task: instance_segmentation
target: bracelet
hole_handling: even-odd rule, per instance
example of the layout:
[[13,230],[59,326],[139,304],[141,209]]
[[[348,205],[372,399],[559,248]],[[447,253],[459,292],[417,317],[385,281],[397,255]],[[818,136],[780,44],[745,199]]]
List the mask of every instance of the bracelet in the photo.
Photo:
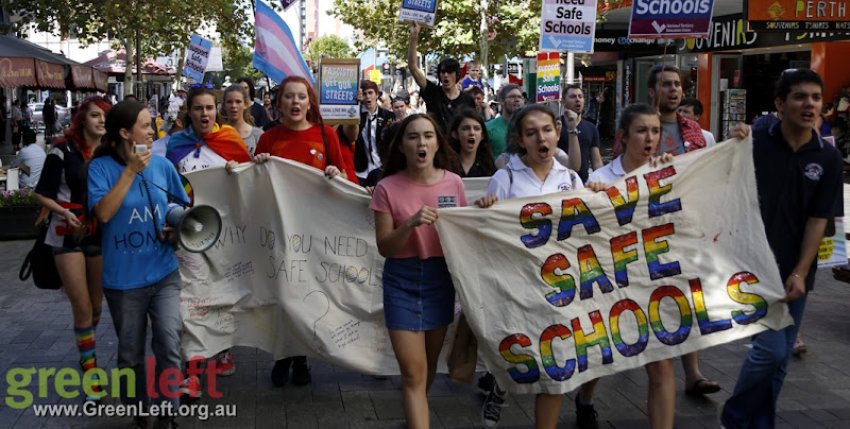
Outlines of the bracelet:
[[568,133],[574,135],[579,135],[582,133],[576,128],[568,130]]
[[797,278],[799,279],[802,279],[802,277],[798,274],[795,272],[793,272],[789,275]]

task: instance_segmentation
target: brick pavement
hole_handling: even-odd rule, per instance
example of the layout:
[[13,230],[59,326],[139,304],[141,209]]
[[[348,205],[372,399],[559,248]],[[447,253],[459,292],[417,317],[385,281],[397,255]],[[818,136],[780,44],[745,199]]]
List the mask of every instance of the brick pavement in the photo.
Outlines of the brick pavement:
[[[379,380],[311,360],[313,381],[311,386],[273,388],[269,379],[272,361],[268,353],[248,348],[234,348],[237,371],[233,377],[219,379],[224,396],[221,400],[203,398],[201,404],[236,404],[238,417],[214,418],[204,421],[188,418],[177,419],[182,428],[403,428],[403,415],[398,377]],[[832,280],[829,270],[822,270],[818,279],[816,292],[810,296],[803,330],[810,351],[801,359],[794,359],[779,402],[779,428],[850,428],[850,366],[846,365],[850,342],[850,285]],[[20,241],[0,243],[0,304],[0,374],[13,367],[77,367],[78,356],[73,341],[70,305],[59,292],[41,291],[17,279],[18,266],[32,242]],[[702,352],[702,369],[705,375],[721,382],[723,390],[704,399],[694,399],[684,396],[681,372],[679,368],[676,428],[717,428],[717,412],[732,388],[746,350],[746,341],[739,341]],[[631,370],[616,382],[603,378],[597,391],[596,404],[602,428],[648,428],[645,403],[647,380],[644,370]],[[439,375],[429,395],[433,428],[480,428],[479,411],[483,399],[473,386],[454,383]],[[17,411],[0,404],[0,428],[120,428],[129,426],[129,418],[100,418],[36,417],[31,409]],[[503,414],[502,428],[532,427],[533,399],[529,396],[513,396]],[[97,337],[97,353],[100,365],[115,367],[117,341],[106,310]],[[562,411],[562,428],[574,428],[573,396],[569,394]],[[80,400],[61,399],[54,393],[36,403],[79,404]],[[0,389],[6,397],[6,379],[2,376]]]

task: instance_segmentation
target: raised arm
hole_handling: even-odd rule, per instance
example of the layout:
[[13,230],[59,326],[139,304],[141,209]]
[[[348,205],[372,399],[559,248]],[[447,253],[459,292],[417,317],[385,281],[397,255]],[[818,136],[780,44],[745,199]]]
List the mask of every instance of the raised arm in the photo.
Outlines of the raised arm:
[[427,84],[427,80],[425,75],[421,69],[418,66],[417,56],[418,52],[418,38],[421,27],[419,23],[411,22],[410,27],[410,38],[407,58],[409,70],[415,81],[420,88],[424,88]]

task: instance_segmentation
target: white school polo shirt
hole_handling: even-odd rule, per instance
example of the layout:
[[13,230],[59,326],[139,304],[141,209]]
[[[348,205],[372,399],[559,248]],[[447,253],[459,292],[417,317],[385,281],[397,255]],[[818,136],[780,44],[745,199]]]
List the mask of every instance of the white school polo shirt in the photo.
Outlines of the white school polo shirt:
[[506,166],[495,173],[489,181],[487,195],[495,195],[501,200],[542,195],[579,189],[584,187],[578,174],[557,162],[553,162],[553,165],[545,181],[541,182],[530,167],[525,164],[518,155],[513,155]]
[[597,182],[605,184],[611,184],[615,182],[626,175],[622,165],[622,155],[619,156],[611,162],[597,170],[593,171],[588,178],[588,182]]

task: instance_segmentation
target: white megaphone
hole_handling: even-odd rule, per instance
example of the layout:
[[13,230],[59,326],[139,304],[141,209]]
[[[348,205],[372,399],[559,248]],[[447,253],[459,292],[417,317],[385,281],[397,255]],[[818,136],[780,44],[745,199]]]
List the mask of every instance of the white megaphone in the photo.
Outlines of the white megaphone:
[[207,205],[200,205],[188,208],[175,204],[170,204],[166,216],[166,223],[177,230],[178,243],[189,252],[198,253],[204,252],[214,245],[220,235],[222,228],[221,216],[217,210]]

